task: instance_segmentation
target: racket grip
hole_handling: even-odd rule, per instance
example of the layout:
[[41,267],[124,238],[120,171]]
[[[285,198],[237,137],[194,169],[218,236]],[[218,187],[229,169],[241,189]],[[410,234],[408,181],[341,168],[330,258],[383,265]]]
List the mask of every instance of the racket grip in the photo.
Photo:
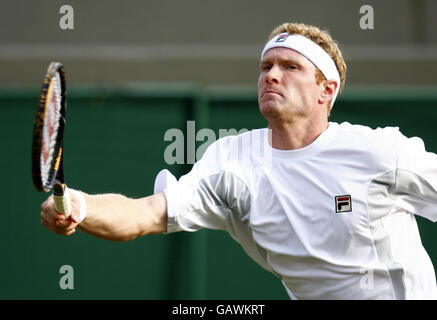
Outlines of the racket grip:
[[71,199],[70,192],[66,186],[65,184],[55,184],[53,188],[54,192],[53,193],[55,208],[58,212],[64,214],[66,218],[69,218],[72,209],[71,204]]

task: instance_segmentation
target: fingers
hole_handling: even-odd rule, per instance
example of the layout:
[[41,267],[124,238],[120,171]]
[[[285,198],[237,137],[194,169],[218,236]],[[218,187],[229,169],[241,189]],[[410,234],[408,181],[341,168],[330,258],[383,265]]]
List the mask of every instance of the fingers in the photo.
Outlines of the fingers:
[[64,215],[57,212],[54,206],[53,196],[50,196],[41,206],[42,211],[41,212],[41,222],[45,227],[54,232],[63,235],[67,236],[73,234],[75,230],[77,223],[72,219],[66,219]]
[[45,227],[53,232],[54,232],[61,235],[68,236],[74,233],[75,233],[76,229],[74,225],[72,225],[68,227],[63,227],[55,226],[46,221],[44,218],[41,218],[41,222]]
[[65,219],[65,215],[57,211],[54,204],[53,196],[51,196],[41,205],[41,209],[44,211],[50,212],[51,216],[52,215],[58,219]]

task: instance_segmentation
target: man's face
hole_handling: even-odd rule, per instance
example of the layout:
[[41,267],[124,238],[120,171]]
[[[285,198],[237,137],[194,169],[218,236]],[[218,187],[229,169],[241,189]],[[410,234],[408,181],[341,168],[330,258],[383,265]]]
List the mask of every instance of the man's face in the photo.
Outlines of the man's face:
[[260,65],[260,74],[258,82],[258,100],[261,114],[268,119],[280,119],[289,120],[298,115],[308,115],[317,104],[321,90],[321,86],[316,83],[315,74],[315,66],[305,57],[301,54],[288,48],[271,48],[264,56]]

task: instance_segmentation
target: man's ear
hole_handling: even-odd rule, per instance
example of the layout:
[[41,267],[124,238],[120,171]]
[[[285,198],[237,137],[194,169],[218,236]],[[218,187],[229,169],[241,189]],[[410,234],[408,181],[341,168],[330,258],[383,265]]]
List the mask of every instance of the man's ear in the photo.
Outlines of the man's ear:
[[337,83],[335,80],[324,80],[322,83],[323,89],[319,97],[319,103],[323,104],[328,102],[332,100],[333,98],[338,84]]

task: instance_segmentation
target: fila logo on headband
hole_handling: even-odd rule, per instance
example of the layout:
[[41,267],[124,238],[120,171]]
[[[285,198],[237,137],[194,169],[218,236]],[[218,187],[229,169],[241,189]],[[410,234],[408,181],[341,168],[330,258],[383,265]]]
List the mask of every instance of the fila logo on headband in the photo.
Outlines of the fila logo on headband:
[[284,42],[290,34],[286,33],[288,34],[283,34],[279,35],[275,42]]
[[352,211],[352,207],[351,196],[349,195],[343,195],[341,196],[336,196],[335,199],[336,213],[350,212]]

